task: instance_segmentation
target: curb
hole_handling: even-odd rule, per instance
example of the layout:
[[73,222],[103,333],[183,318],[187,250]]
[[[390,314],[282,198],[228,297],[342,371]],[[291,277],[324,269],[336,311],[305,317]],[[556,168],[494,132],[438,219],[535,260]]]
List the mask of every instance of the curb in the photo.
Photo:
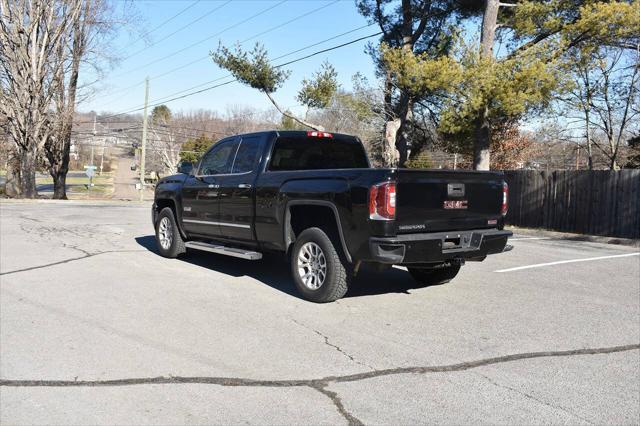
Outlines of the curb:
[[510,230],[516,234],[530,236],[543,237],[551,239],[574,241],[590,242],[606,244],[627,246],[640,248],[640,239],[633,239],[603,236],[569,233],[554,231],[550,231],[545,229],[527,228],[522,228],[514,226],[507,226],[504,228]]

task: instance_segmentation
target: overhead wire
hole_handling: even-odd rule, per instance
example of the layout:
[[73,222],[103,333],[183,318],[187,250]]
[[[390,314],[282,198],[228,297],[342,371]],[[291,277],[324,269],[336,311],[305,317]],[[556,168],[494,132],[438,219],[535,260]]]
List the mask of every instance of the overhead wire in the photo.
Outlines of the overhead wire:
[[201,2],[201,0],[196,0],[187,6],[158,25],[152,29],[143,33],[144,34],[134,41],[129,43],[129,45],[135,44],[146,37],[150,34],[156,31],[164,26],[193,7],[197,4]]
[[[330,41],[369,27],[374,24],[367,24],[336,35],[289,52],[271,59],[274,61],[284,58]],[[153,100],[152,102],[157,102],[172,98],[172,97],[218,81],[220,81],[233,76],[230,74],[226,74],[224,75],[190,87]],[[377,33],[365,36],[350,42],[334,47],[322,50],[309,55],[299,60],[306,59],[319,54],[360,41],[369,38],[382,34],[382,32],[377,32]],[[280,67],[299,61],[295,60],[277,66]],[[225,85],[236,80],[234,80],[223,84]]]
[[232,0],[226,0],[223,4],[219,5],[208,11],[204,14],[184,25],[171,33],[156,41],[142,49],[135,52],[126,57],[125,60],[137,55],[143,52],[149,48],[155,46],[194,24],[202,20],[232,2]]
[[[245,39],[238,43],[241,45],[246,42],[276,30],[328,7],[340,1],[341,0],[335,0],[333,1],[304,13],[286,21],[261,32]],[[160,74],[149,77],[150,81],[163,77],[172,73],[188,67],[196,63],[209,59],[209,54],[178,66]],[[103,105],[108,105],[119,99],[114,96],[139,86],[145,83],[144,79],[130,86],[112,92],[108,97],[114,97],[112,101],[108,101]],[[345,35],[363,28],[369,27],[374,24],[369,24],[340,35]],[[313,45],[302,48],[304,49],[313,47]],[[331,40],[331,38],[323,41],[324,42]]]
[[147,67],[170,58],[177,54],[192,48],[224,33],[262,15],[275,8],[287,2],[287,0],[282,0],[277,3],[266,8],[254,14],[247,18],[227,27],[216,33],[199,40],[198,41],[178,50],[172,52],[160,58],[151,61],[133,69],[131,69],[124,73],[117,75],[121,76]]

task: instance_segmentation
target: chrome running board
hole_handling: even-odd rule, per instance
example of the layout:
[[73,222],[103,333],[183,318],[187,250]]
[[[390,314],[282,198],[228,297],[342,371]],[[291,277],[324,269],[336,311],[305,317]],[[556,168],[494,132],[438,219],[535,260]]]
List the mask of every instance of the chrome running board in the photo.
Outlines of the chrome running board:
[[262,258],[262,253],[245,249],[228,247],[222,245],[209,243],[198,241],[189,241],[184,244],[187,248],[211,252],[224,255],[246,259],[251,260],[258,260]]

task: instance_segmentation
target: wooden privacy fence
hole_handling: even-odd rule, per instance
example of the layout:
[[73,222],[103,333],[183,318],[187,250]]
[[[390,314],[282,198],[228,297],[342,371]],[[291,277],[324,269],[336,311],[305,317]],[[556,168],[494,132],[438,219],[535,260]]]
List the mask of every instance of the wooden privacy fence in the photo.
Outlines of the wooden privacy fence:
[[510,194],[509,209],[506,219],[507,223],[515,226],[541,228],[557,231],[628,238],[640,238],[640,170],[604,171],[555,171],[551,172],[539,171],[504,171]]

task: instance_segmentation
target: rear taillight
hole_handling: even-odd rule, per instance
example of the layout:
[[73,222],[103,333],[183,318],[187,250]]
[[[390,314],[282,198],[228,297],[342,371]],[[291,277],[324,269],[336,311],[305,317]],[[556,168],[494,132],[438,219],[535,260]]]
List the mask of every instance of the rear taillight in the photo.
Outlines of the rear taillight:
[[502,196],[501,215],[506,216],[508,209],[508,184],[505,182],[503,182],[502,192]]
[[385,182],[371,187],[369,191],[369,207],[370,219],[379,220],[395,220],[396,202],[396,184],[392,182]]
[[333,134],[327,132],[315,131],[308,131],[307,134],[308,137],[327,138],[333,138]]

